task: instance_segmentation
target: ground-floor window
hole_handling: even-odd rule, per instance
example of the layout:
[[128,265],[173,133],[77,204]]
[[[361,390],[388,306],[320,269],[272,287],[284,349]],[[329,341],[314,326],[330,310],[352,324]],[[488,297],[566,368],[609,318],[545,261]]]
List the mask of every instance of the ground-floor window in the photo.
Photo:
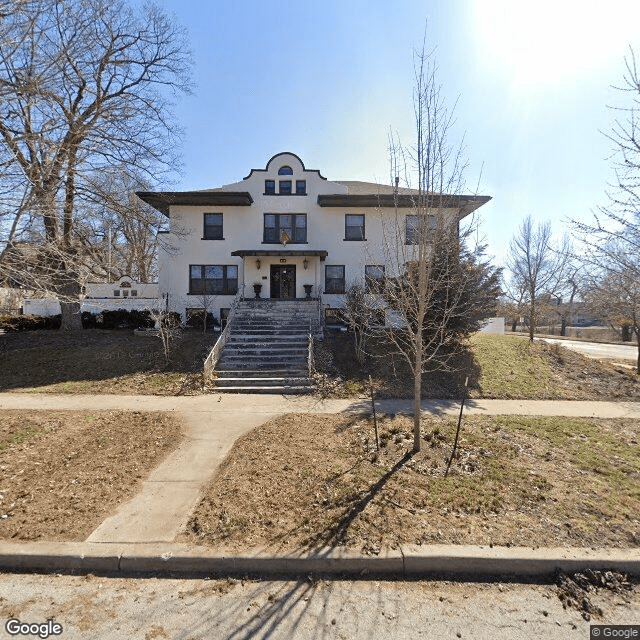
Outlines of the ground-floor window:
[[189,293],[197,295],[236,295],[238,287],[238,269],[237,265],[190,265]]
[[325,293],[330,294],[341,294],[345,292],[345,265],[326,265],[325,270]]

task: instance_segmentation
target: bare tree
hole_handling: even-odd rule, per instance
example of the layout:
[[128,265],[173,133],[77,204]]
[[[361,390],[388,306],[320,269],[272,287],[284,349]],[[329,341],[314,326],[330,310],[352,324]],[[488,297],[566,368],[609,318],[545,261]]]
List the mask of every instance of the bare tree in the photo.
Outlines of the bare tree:
[[[396,137],[391,136],[390,147],[392,179],[402,174],[408,189],[403,189],[402,198],[410,198],[411,208],[397,208],[394,222],[383,226],[383,248],[389,273],[381,292],[389,310],[385,335],[392,346],[407,362],[412,372],[414,405],[414,452],[420,451],[421,442],[421,414],[422,374],[429,371],[458,369],[463,337],[481,326],[482,321],[493,314],[499,288],[499,272],[482,259],[482,248],[477,245],[476,225],[470,224],[461,229],[460,221],[468,212],[486,200],[480,199],[472,206],[473,198],[462,196],[464,165],[462,144],[455,146],[450,142],[454,120],[453,111],[446,107],[437,79],[435,63],[424,47],[415,56],[414,112],[415,126],[415,142],[411,148],[404,147]],[[396,179],[396,202],[400,197],[400,190]]]
[[583,260],[589,271],[589,283],[587,295],[591,308],[613,323],[623,327],[623,333],[635,332],[638,343],[638,363],[637,370],[640,375],[640,339],[637,319],[640,314],[640,299],[637,284],[640,280],[640,73],[638,69],[634,50],[631,48],[626,60],[622,86],[617,87],[625,98],[630,95],[630,101],[611,109],[616,115],[611,133],[606,134],[613,146],[612,159],[616,179],[607,191],[608,205],[599,207],[591,222],[571,220],[572,225],[584,248]]
[[[45,248],[37,253],[42,260],[55,256],[47,266],[51,291],[62,300],[63,328],[80,328],[78,300],[82,290],[79,275],[93,261],[94,249],[90,242],[90,227],[83,218],[79,202],[90,192],[95,173],[114,165],[131,167],[154,178],[174,168],[179,130],[173,123],[170,95],[189,91],[190,60],[184,33],[157,6],[147,5],[136,14],[123,0],[34,0],[16,3],[15,10],[3,16],[0,28],[0,167],[4,170],[0,194],[6,195],[2,208],[9,246],[24,242]],[[18,281],[23,275],[13,269],[11,277]],[[2,260],[5,272],[10,266]]]
[[166,223],[166,217],[136,196],[136,190],[150,190],[149,182],[138,176],[133,175],[129,168],[121,166],[93,176],[89,183],[90,192],[87,203],[83,207],[84,218],[93,226],[93,266],[97,276],[112,281],[125,274],[134,278],[139,282],[149,283],[157,279],[157,250],[160,243],[158,229]]
[[549,222],[534,225],[530,215],[523,222],[511,241],[507,267],[510,272],[511,289],[521,292],[521,303],[527,310],[529,329],[529,340],[533,341],[542,305],[556,295],[565,278],[566,269],[571,253],[566,236],[560,245],[555,245],[552,238],[551,226]]
[[577,257],[572,249],[570,249],[570,255],[567,261],[564,271],[564,278],[559,284],[558,294],[559,304],[555,307],[555,312],[559,318],[560,322],[560,335],[565,337],[567,326],[574,321],[574,319],[579,296],[584,293],[585,277],[584,263]]

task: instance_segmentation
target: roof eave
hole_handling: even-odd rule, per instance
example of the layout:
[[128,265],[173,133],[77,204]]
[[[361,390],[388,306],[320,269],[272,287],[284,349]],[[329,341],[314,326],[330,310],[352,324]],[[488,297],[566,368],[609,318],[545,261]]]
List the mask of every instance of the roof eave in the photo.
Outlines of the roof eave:
[[162,192],[144,192],[140,191],[135,193],[139,198],[168,217],[171,206],[181,205],[194,206],[249,206],[254,202],[249,192],[213,191]]

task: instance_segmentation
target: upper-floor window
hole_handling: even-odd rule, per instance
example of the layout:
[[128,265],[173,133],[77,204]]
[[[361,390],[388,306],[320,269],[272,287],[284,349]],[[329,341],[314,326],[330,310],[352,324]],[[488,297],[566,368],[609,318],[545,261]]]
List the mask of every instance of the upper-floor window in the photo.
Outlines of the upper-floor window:
[[189,293],[203,295],[234,295],[237,293],[238,281],[238,269],[237,265],[190,265],[189,272]]
[[306,180],[296,180],[296,195],[306,195]]
[[385,269],[384,265],[365,265],[365,291],[372,293],[377,293],[381,291],[384,278]]
[[275,194],[275,180],[265,180],[265,194],[271,194],[269,195]]
[[365,240],[365,218],[364,214],[345,214],[345,240],[355,240],[360,241]]
[[281,167],[278,171],[278,175],[293,175],[293,171],[291,167],[286,165]]
[[306,214],[264,214],[264,228],[263,243],[307,243],[307,218]]
[[204,213],[204,226],[203,239],[208,240],[223,240],[223,213]]
[[343,294],[345,291],[345,265],[326,265],[325,270],[325,293],[330,294]]
[[437,217],[433,215],[407,215],[405,225],[405,244],[419,244],[421,237],[424,237],[425,241],[429,242],[429,232],[434,231],[437,227]]
[[280,180],[279,183],[279,194],[282,195],[291,195],[292,191],[292,181],[290,180]]

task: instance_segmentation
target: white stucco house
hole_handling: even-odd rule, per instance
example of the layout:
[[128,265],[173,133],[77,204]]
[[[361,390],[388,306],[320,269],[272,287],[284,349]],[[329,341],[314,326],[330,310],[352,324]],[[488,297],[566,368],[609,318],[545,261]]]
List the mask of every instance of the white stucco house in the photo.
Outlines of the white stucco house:
[[[254,298],[257,287],[261,298],[284,300],[321,297],[324,309],[341,307],[341,295],[350,283],[379,278],[390,271],[385,258],[383,235],[385,222],[401,221],[402,242],[411,245],[418,217],[412,214],[416,191],[373,183],[327,179],[317,170],[308,169],[297,155],[285,151],[272,157],[263,169],[253,169],[241,181],[216,188],[194,191],[138,192],[137,196],[169,217],[169,230],[163,233],[159,258],[159,294],[168,309],[179,312],[183,318],[207,305],[217,319],[224,316],[236,297]],[[441,213],[457,222],[488,201],[489,196],[462,196],[449,197]],[[211,300],[203,300],[203,294],[208,294]]]

